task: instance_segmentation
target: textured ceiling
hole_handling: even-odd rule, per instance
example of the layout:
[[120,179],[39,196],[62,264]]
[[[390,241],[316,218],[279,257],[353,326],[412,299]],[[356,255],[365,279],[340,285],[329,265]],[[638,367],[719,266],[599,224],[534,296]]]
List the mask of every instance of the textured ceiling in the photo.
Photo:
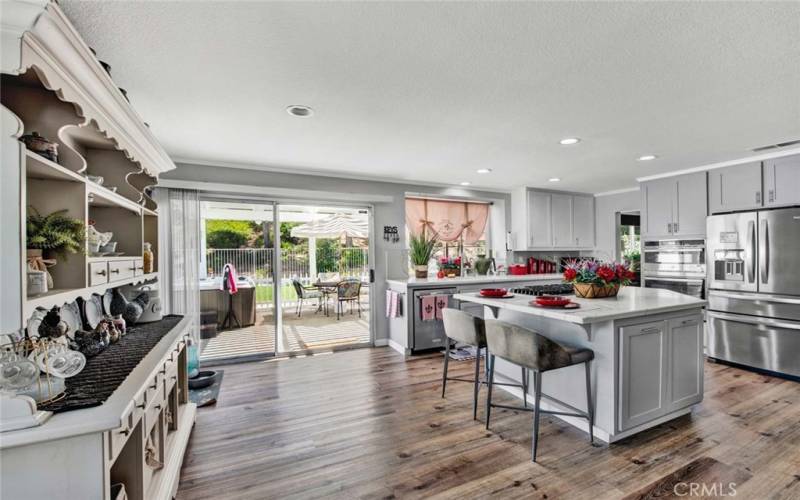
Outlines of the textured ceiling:
[[[637,177],[747,156],[753,147],[800,138],[800,2],[725,3],[453,3],[141,2],[59,1],[87,42],[111,65],[115,82],[127,89],[134,105],[174,159],[211,161],[437,183],[473,182],[473,186],[506,189],[522,184],[599,192],[634,186]],[[311,105],[316,113],[312,118],[292,118],[284,109],[291,104]],[[572,135],[584,139],[578,146],[562,147],[557,141]],[[657,161],[637,162],[638,155],[659,154]],[[494,169],[488,176],[475,173],[478,168]],[[557,185],[546,181],[556,175],[563,180]]]

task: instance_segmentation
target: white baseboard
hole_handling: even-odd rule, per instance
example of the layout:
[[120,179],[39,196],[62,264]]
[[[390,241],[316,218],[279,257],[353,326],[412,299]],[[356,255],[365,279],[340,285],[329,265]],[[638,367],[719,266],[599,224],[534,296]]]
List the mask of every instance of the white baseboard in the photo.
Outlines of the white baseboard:
[[389,346],[396,351],[404,355],[406,354],[406,350],[405,347],[391,339],[386,339],[388,343],[388,347]]

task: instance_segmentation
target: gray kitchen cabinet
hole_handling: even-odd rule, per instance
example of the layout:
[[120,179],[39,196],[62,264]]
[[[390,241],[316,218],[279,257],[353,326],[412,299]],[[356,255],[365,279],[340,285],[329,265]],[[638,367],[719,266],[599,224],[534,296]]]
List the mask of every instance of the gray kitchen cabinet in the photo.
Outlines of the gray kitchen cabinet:
[[800,154],[791,156],[769,160],[763,162],[764,184],[764,204],[771,207],[776,206],[786,206],[800,204]]
[[528,219],[529,235],[529,247],[553,247],[552,225],[551,221],[552,215],[551,206],[552,198],[552,194],[543,192],[533,191],[528,191],[528,210],[526,215]]
[[551,220],[552,228],[553,240],[552,247],[575,246],[573,236],[573,196],[566,194],[552,194],[551,208],[552,214]]
[[594,203],[595,201],[593,196],[574,196],[572,209],[573,213],[573,220],[572,227],[575,246],[579,248],[593,248],[595,243],[595,220]]
[[708,188],[709,210],[713,214],[761,208],[764,200],[762,186],[762,166],[760,162],[752,162],[744,164],[710,170],[708,174]]
[[699,173],[682,175],[675,178],[676,184],[676,198],[673,208],[673,235],[685,237],[694,236],[705,237],[706,225],[706,219],[708,214],[707,201],[707,179],[705,171]]
[[668,338],[667,325],[665,321],[654,322],[620,328],[620,389],[619,400],[620,404],[619,421],[620,430],[628,429],[655,419],[667,412],[668,404],[666,400],[669,368],[666,363],[668,351]]
[[672,319],[667,322],[669,335],[669,348],[672,354],[669,358],[671,362],[669,384],[670,389],[669,406],[669,411],[676,410],[701,401],[703,393],[703,362],[702,358],[703,348],[703,317],[699,315],[695,317],[687,317]]
[[705,237],[705,222],[708,214],[707,205],[707,195],[706,172],[701,172],[660,179],[643,183],[641,190],[642,194],[643,222],[642,232],[646,239],[658,239],[680,237]]
[[642,184],[641,189],[643,214],[641,231],[644,237],[655,239],[665,238],[672,236],[673,206],[676,195],[675,181],[671,179],[660,179],[649,181]]
[[514,251],[546,250],[585,249],[593,248],[595,236],[594,195],[530,189],[526,187],[520,187],[512,191],[511,199],[512,213],[512,243]]

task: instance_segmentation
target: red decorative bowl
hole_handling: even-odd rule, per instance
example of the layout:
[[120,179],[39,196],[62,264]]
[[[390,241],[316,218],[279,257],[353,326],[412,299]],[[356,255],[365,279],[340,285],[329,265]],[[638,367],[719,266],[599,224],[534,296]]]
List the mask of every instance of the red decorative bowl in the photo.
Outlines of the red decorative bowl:
[[480,295],[486,297],[491,298],[495,298],[504,297],[508,293],[506,289],[502,288],[486,288],[480,290]]
[[555,296],[540,296],[535,299],[536,303],[543,306],[558,307],[562,307],[567,305],[571,303],[571,299],[567,298]]

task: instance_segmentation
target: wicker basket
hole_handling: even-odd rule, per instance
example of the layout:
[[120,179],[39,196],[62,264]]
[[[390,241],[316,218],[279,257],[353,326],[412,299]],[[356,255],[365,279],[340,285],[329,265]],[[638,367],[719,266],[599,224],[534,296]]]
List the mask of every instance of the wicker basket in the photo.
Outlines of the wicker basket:
[[587,298],[605,298],[617,296],[620,287],[619,283],[612,286],[602,286],[594,284],[584,283],[574,283],[573,286],[576,297]]

